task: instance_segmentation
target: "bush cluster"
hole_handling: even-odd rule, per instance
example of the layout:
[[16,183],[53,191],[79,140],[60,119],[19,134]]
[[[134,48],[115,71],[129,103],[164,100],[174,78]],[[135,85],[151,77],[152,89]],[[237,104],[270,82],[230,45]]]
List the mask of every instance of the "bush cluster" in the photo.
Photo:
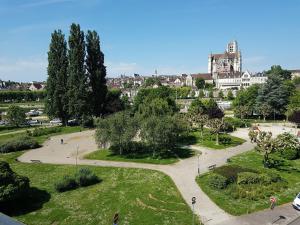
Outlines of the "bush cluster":
[[214,173],[213,173],[209,175],[208,180],[208,185],[213,188],[216,189],[224,189],[226,188],[228,183],[227,182],[226,176],[225,178],[224,176]]
[[50,134],[55,133],[61,132],[62,128],[60,127],[52,127],[48,128],[36,128],[33,130],[28,130],[26,131],[29,136],[36,137]]
[[238,174],[237,184],[239,185],[244,184],[255,184],[260,183],[260,179],[259,174],[251,172],[242,172]]
[[21,176],[12,171],[8,163],[3,161],[0,161],[0,205],[1,205],[8,202],[13,201],[17,199],[27,192],[29,189],[29,180],[27,177]]
[[251,125],[251,123],[247,121],[243,120],[239,118],[233,117],[225,117],[224,120],[225,124],[225,128],[230,129],[230,126],[232,130],[236,130],[234,129],[239,128],[250,127]]
[[256,171],[251,169],[245,168],[239,166],[233,165],[224,165],[226,166],[222,166],[215,169],[214,172],[220,175],[221,175],[226,178],[228,183],[235,183],[237,181],[238,175],[239,173],[246,172],[256,172]]
[[60,192],[64,192],[66,191],[75,189],[79,187],[83,187],[92,185],[100,182],[101,181],[90,169],[86,168],[82,168],[77,172],[75,173],[74,177],[70,176],[64,176],[63,179],[55,183],[55,187],[56,191]]
[[39,146],[38,142],[30,137],[28,136],[21,136],[5,142],[0,145],[0,151],[1,153],[5,153],[19,151],[23,150],[30,149],[38,148]]

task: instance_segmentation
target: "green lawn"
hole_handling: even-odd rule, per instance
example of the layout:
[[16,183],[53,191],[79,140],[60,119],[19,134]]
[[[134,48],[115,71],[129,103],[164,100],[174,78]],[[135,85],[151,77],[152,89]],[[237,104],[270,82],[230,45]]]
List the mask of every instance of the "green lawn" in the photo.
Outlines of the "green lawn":
[[[280,204],[291,202],[300,190],[300,160],[290,161],[290,166],[280,170],[270,169],[265,169],[262,164],[262,156],[255,151],[251,151],[231,158],[230,165],[238,165],[246,168],[253,169],[259,172],[273,171],[279,173],[281,177],[285,179],[288,183],[286,188],[282,189],[272,194],[278,199],[277,203]],[[269,201],[270,193],[274,190],[265,190],[263,194],[265,196],[263,199],[255,200],[251,200],[244,198],[235,199],[232,194],[233,187],[230,185],[225,189],[219,190],[211,188],[208,184],[208,173],[197,178],[198,183],[202,189],[216,204],[227,212],[233,215],[240,215],[268,208],[270,205]],[[261,191],[265,188],[261,187]]]
[[[216,145],[215,136],[216,135],[211,135],[208,129],[204,129],[203,136],[203,138],[202,139],[199,131],[197,131],[191,132],[189,136],[184,138],[183,143],[186,144],[195,144],[200,146],[207,147],[213,149],[223,149],[231,147],[234,147],[242,144],[246,141],[245,140],[237,137],[232,136],[228,134],[220,134],[219,137],[219,141],[220,139],[219,145]],[[231,138],[231,142],[229,143],[222,143],[222,137],[229,138]]]
[[[83,127],[77,126],[73,126],[75,127],[62,127],[62,129],[60,132],[56,133],[54,133],[37,137],[32,137],[36,140],[37,140],[39,144],[41,144],[45,141],[50,137],[56,135],[71,133],[78,132],[85,129],[81,128]],[[4,135],[0,135],[0,144],[8,140],[10,140],[22,135],[24,135],[26,131],[26,129],[25,128],[24,132],[18,133],[8,133]]]
[[112,218],[115,212],[119,212],[120,216],[120,221],[119,225],[131,224],[154,225],[184,225],[192,223],[192,211],[184,201],[171,179],[167,176],[160,172],[140,169],[89,167],[93,172],[103,180],[101,183],[87,187],[74,190],[62,193],[57,193],[54,189],[54,183],[60,178],[67,174],[74,174],[75,170],[79,168],[72,166],[37,164],[27,164],[19,163],[14,160],[21,152],[0,155],[0,160],[5,160],[9,162],[13,170],[18,173],[29,177],[33,188],[30,195],[26,201],[15,204],[15,208],[11,210],[9,214],[25,224],[32,225],[51,225],[55,224],[64,225],[105,225],[112,224]]
[[138,154],[132,155],[119,155],[113,154],[110,150],[104,149],[99,150],[91,153],[85,156],[86,159],[107,160],[111,161],[115,161],[136,162],[141,163],[162,164],[171,164],[179,161],[178,157],[179,158],[186,158],[191,157],[194,153],[193,151],[189,149],[181,148],[182,149],[177,149],[174,153],[169,156],[165,158],[153,158],[151,154],[151,153]]

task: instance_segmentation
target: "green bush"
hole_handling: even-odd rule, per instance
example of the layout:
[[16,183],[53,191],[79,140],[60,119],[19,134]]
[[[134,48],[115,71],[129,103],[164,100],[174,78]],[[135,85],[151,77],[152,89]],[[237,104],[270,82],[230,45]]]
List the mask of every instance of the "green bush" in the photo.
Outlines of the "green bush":
[[27,129],[27,133],[29,136],[36,137],[44,135],[48,135],[49,134],[61,132],[62,128],[60,127],[51,127],[49,128],[36,128],[33,130],[32,131],[28,130]]
[[0,151],[1,153],[5,153],[19,151],[23,150],[30,149],[38,148],[39,146],[38,142],[30,137],[26,136],[21,136],[16,138],[5,142],[0,145]]
[[256,171],[251,169],[245,168],[239,166],[233,165],[224,165],[226,166],[222,166],[215,169],[214,172],[225,177],[226,178],[228,183],[233,183],[237,181],[238,174],[242,172],[256,172]]
[[259,175],[259,180],[261,184],[266,185],[270,185],[272,183],[272,179],[271,178],[268,174],[264,173],[260,174]]
[[75,175],[75,179],[76,181],[79,186],[87,186],[95,184],[99,182],[100,180],[90,169],[86,168],[81,168]]
[[220,143],[226,145],[233,143],[232,142],[232,138],[228,136],[226,136],[220,135],[219,140]]
[[285,149],[281,151],[280,152],[280,156],[284,158],[285,159],[290,160],[294,160],[298,158],[299,156],[298,157],[298,153],[297,149],[292,148],[288,148],[286,149]]
[[0,161],[0,205],[8,202],[13,201],[17,199],[27,192],[29,189],[29,180],[27,177],[21,176],[13,172],[10,167],[8,163],[3,161]]
[[69,176],[64,176],[62,180],[61,180],[56,183],[55,182],[55,187],[56,191],[60,192],[64,192],[70,190],[76,189],[78,186],[78,185],[75,180],[75,179]]
[[271,182],[275,183],[277,182],[281,182],[285,180],[277,173],[272,171],[268,171],[266,174],[268,175],[269,178],[270,176]]
[[242,172],[238,174],[237,184],[241,185],[242,184],[256,184],[260,182],[260,178],[258,174],[257,173],[249,172]]
[[215,173],[211,174],[210,174],[208,178],[208,185],[213,188],[218,189],[225,189],[227,186],[227,181],[226,177],[223,176]]
[[282,166],[284,166],[285,162],[284,160],[276,155],[270,155],[268,160],[263,162],[265,166],[265,167],[270,168],[278,168]]
[[227,124],[228,128],[230,125],[233,129],[234,126],[234,129],[239,128],[250,127],[251,125],[251,123],[247,121],[234,117],[225,117],[224,120],[225,124]]

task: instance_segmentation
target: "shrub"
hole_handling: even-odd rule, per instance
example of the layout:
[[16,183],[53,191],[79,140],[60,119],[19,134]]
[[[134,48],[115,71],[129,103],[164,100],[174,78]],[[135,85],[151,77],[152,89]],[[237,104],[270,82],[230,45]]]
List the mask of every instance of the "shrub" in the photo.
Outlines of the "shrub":
[[38,148],[39,146],[38,142],[31,138],[27,136],[21,136],[14,139],[7,141],[0,145],[0,152],[5,153],[30,149]]
[[226,166],[222,166],[215,169],[214,172],[227,178],[227,182],[229,183],[233,183],[237,181],[238,173],[245,172],[256,172],[256,171],[251,169],[245,168],[239,166],[233,165],[224,165]]
[[52,127],[48,128],[36,128],[33,130],[32,131],[28,130],[27,129],[27,133],[29,136],[36,137],[44,135],[52,134],[53,133],[57,133],[61,131],[63,129],[60,127]]
[[257,173],[249,172],[242,172],[238,174],[237,184],[256,184],[260,182],[260,178],[258,174]]
[[64,176],[62,180],[58,181],[55,185],[55,187],[56,191],[60,192],[64,192],[70,190],[76,189],[78,186],[74,178],[73,178],[69,176]]
[[209,174],[208,181],[208,185],[213,188],[218,189],[225,189],[227,186],[227,180],[224,176],[214,173],[210,175]]
[[1,204],[12,201],[17,199],[27,192],[29,189],[29,180],[27,177],[21,176],[12,171],[8,163],[3,161],[0,161],[0,204]]
[[281,151],[280,150],[280,154],[279,152],[280,156],[284,158],[285,159],[290,160],[294,160],[298,158],[298,153],[297,149],[292,148],[288,148],[286,149],[285,149]]
[[259,179],[261,184],[266,185],[268,185],[272,183],[272,179],[271,178],[268,174],[264,173],[260,174],[259,175]]
[[247,121],[237,118],[233,117],[225,117],[224,120],[224,122],[228,124],[227,126],[232,126],[234,129],[239,128],[250,127],[251,125],[251,123]]
[[219,138],[219,142],[223,144],[227,145],[231,143],[232,143],[232,138],[228,136],[222,136],[222,134]]
[[274,183],[284,181],[284,180],[279,174],[272,171],[269,171],[265,174],[269,175],[267,176],[270,177],[271,181],[272,182]]
[[285,163],[285,161],[281,158],[275,155],[270,155],[267,161],[264,161],[264,163],[265,167],[270,168],[278,168],[284,165]]
[[99,182],[100,180],[90,169],[86,168],[81,168],[75,175],[75,179],[76,181],[79,186],[87,186],[95,184]]

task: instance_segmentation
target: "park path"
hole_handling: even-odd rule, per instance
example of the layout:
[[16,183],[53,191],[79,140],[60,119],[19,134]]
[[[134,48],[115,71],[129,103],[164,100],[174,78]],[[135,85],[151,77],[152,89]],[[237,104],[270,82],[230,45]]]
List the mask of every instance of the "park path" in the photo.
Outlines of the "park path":
[[[92,160],[83,159],[84,155],[96,150],[97,146],[94,139],[94,131],[89,130],[77,133],[56,136],[47,141],[41,148],[28,151],[18,158],[19,161],[29,163],[33,160],[39,160],[43,163],[56,164],[74,164],[112,167],[139,168],[157,170],[162,172],[170,176],[188,205],[192,208],[191,201],[192,197],[196,197],[195,212],[201,219],[202,222],[206,225],[241,225],[240,218],[232,216],[221,209],[212,201],[208,197],[199,187],[195,180],[198,173],[198,155],[187,159],[181,160],[175,164],[167,165],[160,165],[139,163],[110,161]],[[248,141],[243,144],[238,146],[221,150],[212,150],[194,145],[188,146],[192,149],[202,153],[199,157],[199,165],[200,173],[204,173],[208,171],[208,166],[215,164],[218,166],[224,165],[229,157],[233,156],[253,149],[254,145]],[[240,137],[248,140],[247,133],[248,129],[240,129],[232,134],[235,136]],[[64,139],[64,144],[59,143],[61,139]]]

